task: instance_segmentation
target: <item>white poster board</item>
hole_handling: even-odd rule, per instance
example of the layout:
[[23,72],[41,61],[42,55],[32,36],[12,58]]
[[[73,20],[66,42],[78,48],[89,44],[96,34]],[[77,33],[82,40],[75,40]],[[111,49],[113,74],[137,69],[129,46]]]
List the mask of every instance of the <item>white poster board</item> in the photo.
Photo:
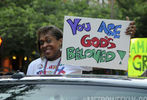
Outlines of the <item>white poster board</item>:
[[125,32],[130,23],[130,21],[112,20],[107,19],[89,18],[81,17],[65,16],[64,21],[63,40],[62,54],[61,63],[64,64],[78,66],[85,66],[103,68],[111,69],[115,69],[126,70],[128,65],[129,52],[130,40],[130,35],[126,35]]

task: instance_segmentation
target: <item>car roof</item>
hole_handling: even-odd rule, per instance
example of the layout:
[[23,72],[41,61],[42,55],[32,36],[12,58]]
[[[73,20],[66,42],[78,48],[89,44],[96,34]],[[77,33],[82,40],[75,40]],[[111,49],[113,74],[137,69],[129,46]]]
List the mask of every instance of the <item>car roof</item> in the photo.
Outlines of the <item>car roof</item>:
[[6,76],[0,77],[0,85],[13,84],[52,84],[67,85],[87,85],[104,86],[124,87],[133,88],[138,88],[147,89],[147,79],[136,79],[128,78],[127,76],[123,76],[107,75],[49,75],[45,76],[26,76],[20,79],[15,79],[11,77],[13,76]]

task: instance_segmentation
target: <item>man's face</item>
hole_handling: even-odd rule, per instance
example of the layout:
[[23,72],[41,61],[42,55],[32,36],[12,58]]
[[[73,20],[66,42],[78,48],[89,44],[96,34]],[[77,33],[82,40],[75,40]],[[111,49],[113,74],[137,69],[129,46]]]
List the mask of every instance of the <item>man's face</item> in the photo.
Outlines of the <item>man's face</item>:
[[57,40],[55,37],[56,36],[53,36],[49,33],[45,35],[41,34],[43,35],[40,35],[40,47],[41,53],[43,53],[45,57],[49,60],[54,60],[58,59],[61,55],[61,51],[60,50],[62,42],[62,39]]

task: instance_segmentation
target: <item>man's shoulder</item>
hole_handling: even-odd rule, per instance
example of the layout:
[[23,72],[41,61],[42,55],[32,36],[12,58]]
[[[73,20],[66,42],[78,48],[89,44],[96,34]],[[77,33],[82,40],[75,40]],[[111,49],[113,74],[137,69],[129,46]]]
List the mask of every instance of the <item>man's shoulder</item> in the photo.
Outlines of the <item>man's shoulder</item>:
[[41,58],[38,58],[34,60],[31,62],[36,62],[41,61]]
[[40,58],[38,58],[34,60],[29,64],[34,64],[32,65],[37,64],[41,63],[42,59]]

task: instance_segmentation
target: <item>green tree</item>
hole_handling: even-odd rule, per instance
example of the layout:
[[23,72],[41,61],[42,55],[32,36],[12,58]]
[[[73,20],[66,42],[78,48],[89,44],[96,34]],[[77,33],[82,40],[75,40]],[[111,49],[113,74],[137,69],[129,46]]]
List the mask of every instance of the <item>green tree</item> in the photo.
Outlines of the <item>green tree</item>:
[[125,16],[129,16],[130,18],[130,20],[134,20],[136,23],[137,33],[136,31],[135,37],[147,37],[147,1],[145,0],[116,0],[117,3],[119,8],[118,10],[122,13],[122,16],[120,17],[125,18]]
[[35,43],[37,42],[35,33],[38,28],[42,26],[49,25],[55,25],[62,29],[63,27],[64,17],[65,15],[80,16],[86,17],[105,18],[109,18],[110,14],[109,5],[105,5],[101,6],[99,3],[95,3],[95,5],[89,4],[89,0],[80,0],[82,1],[76,0],[72,0],[74,1],[68,0],[57,0],[43,0],[45,1],[39,0],[1,0],[0,3],[1,7],[0,8],[0,34],[4,39],[3,48],[5,52],[2,53],[5,55],[13,55],[13,53],[19,55],[31,55],[32,50],[36,50],[36,46]]
[[45,23],[47,23],[47,19],[46,16],[41,13],[37,13],[32,7],[31,2],[27,2],[24,0],[14,0],[13,2],[10,0],[4,0],[6,1],[1,1],[1,5],[4,5],[0,7],[0,28],[0,34],[3,38],[3,48],[5,52],[3,52],[3,55],[20,55],[22,56],[27,55],[31,55],[32,50],[36,50],[36,44],[35,46],[36,40],[35,42],[36,34],[35,36],[36,29]]
[[1,49],[3,49],[1,53],[4,56],[10,56],[14,55],[22,57],[25,56],[30,56],[32,55],[32,51],[37,51],[36,31],[39,27],[49,25],[55,25],[61,29],[63,29],[64,20],[64,16],[79,16],[83,17],[102,18],[110,18],[110,8],[111,6],[107,4],[102,4],[104,5],[99,4],[98,1],[92,0],[0,0],[0,35],[3,39],[3,43]]

